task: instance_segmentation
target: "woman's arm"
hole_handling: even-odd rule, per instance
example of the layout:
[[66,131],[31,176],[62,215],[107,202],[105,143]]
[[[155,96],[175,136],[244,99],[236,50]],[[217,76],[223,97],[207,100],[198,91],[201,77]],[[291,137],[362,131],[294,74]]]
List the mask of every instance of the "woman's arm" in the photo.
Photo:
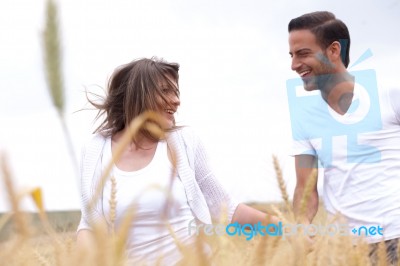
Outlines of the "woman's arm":
[[277,224],[279,222],[278,218],[272,215],[269,215],[242,203],[239,203],[226,192],[215,176],[209,164],[207,154],[202,142],[197,136],[192,135],[193,138],[192,147],[194,154],[194,160],[196,180],[198,182],[199,186],[205,197],[212,216],[215,219],[220,219],[223,210],[226,209],[229,222],[237,222],[241,224],[249,223],[254,224],[260,222],[263,224],[273,223]]
[[272,223],[274,224],[278,224],[279,220],[276,216],[268,214],[267,214],[249,206],[245,204],[241,203],[237,207],[232,218],[232,223],[237,222],[240,224],[256,224],[260,222],[264,225]]
[[76,246],[78,250],[89,249],[92,247],[93,243],[93,234],[90,230],[84,229],[80,230],[79,230],[77,234]]

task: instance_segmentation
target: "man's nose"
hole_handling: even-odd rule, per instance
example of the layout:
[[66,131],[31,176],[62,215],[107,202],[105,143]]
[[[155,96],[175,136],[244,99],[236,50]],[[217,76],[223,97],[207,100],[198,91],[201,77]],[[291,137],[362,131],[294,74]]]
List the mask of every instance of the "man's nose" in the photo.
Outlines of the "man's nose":
[[295,71],[301,66],[301,62],[294,56],[292,58],[291,68],[294,72]]

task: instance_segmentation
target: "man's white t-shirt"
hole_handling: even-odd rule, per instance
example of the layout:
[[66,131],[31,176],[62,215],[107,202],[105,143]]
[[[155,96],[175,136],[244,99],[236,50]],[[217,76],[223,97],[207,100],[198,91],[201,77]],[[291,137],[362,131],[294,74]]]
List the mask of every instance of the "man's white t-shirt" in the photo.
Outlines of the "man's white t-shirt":
[[366,230],[360,230],[361,227],[383,227],[383,236],[374,231],[365,236],[367,241],[376,242],[400,237],[400,90],[394,89],[379,92],[379,99],[371,98],[368,92],[360,84],[355,84],[353,100],[348,112],[342,116],[336,113],[322,98],[320,94],[306,105],[296,121],[292,121],[292,129],[294,140],[292,155],[308,154],[318,157],[320,165],[324,171],[323,200],[328,213],[332,215],[341,214],[348,222],[350,235],[357,235]]

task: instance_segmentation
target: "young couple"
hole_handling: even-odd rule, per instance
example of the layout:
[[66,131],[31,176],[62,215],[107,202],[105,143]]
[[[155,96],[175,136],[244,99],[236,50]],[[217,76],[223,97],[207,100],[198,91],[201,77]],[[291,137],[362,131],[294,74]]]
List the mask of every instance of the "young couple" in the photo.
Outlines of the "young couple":
[[[178,78],[179,65],[152,58],[135,60],[116,69],[109,81],[107,95],[103,103],[92,103],[105,117],[95,135],[85,146],[82,153],[81,185],[82,215],[77,237],[78,245],[85,245],[92,237],[93,225],[101,221],[118,229],[134,202],[135,212],[127,238],[126,250],[129,257],[134,261],[154,264],[162,254],[165,264],[176,264],[182,256],[176,246],[175,237],[184,245],[193,245],[196,236],[188,234],[188,224],[193,220],[200,224],[209,224],[225,216],[228,223],[257,224],[279,223],[277,217],[263,213],[242,203],[237,202],[222,188],[209,165],[203,145],[196,135],[188,127],[176,127],[174,115],[180,104]],[[347,71],[349,60],[350,38],[346,25],[329,12],[313,12],[291,20],[289,24],[289,52],[292,58],[292,68],[301,77],[305,91],[319,90],[320,101],[311,112],[304,120],[292,121],[293,129],[297,183],[294,194],[294,210],[298,215],[301,198],[312,170],[317,167],[317,160],[324,168],[324,202],[329,213],[333,216],[339,214],[346,218],[350,226],[378,225],[384,228],[383,238],[372,237],[368,239],[371,243],[386,241],[389,262],[397,263],[397,248],[400,231],[400,90],[382,91],[379,97],[379,114],[368,122],[378,126],[356,137],[356,144],[337,141],[336,137],[348,134],[340,127],[331,127],[332,135],[330,140],[316,138],[330,127],[328,114],[335,116],[345,125],[354,124],[360,112],[353,112],[357,104],[364,105],[357,78]],[[118,145],[123,141],[131,121],[147,111],[155,111],[161,118],[161,124],[166,133],[164,139],[144,128],[120,150]],[[304,223],[311,223],[318,209],[318,192],[315,184],[312,191]],[[105,182],[100,179],[108,164],[116,153],[120,154],[119,159],[115,161]],[[371,257],[375,256],[376,245],[371,244]],[[101,182],[102,190],[96,197],[96,188]],[[318,110],[325,105],[329,112]],[[379,159],[369,161],[371,157]],[[323,146],[330,141],[331,145]]]

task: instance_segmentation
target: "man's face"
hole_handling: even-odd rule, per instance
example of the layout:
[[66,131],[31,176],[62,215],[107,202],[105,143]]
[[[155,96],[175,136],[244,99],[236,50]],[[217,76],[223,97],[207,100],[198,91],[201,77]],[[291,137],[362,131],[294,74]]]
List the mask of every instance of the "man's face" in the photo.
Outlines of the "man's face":
[[289,46],[290,50],[289,53],[292,58],[291,68],[299,74],[303,81],[305,90],[310,91],[318,89],[321,90],[326,84],[330,76],[333,72],[334,67],[326,55],[326,51],[321,48],[317,42],[315,35],[309,30],[294,30],[289,33]]

